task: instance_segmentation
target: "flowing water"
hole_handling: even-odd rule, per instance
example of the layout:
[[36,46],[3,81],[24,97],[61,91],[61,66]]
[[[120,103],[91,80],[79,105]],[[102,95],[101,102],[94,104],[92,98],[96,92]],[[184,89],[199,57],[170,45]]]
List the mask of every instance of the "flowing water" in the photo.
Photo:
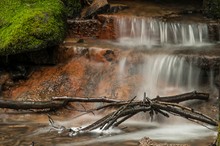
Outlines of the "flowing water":
[[[162,96],[179,94],[195,90],[199,91],[212,93],[210,98],[216,98],[217,94],[217,90],[214,85],[214,80],[220,69],[212,68],[205,70],[198,65],[200,60],[196,58],[199,53],[190,54],[174,53],[180,51],[205,51],[214,48],[218,48],[218,42],[210,39],[208,25],[204,23],[167,22],[162,20],[150,18],[138,17],[121,17],[115,17],[115,24],[117,40],[104,42],[114,48],[120,48],[120,56],[118,60],[108,72],[104,74],[101,68],[101,64],[97,65],[98,78],[100,78],[100,82],[94,79],[90,81],[99,82],[98,86],[93,83],[85,89],[89,89],[88,93],[92,95],[100,96],[108,94],[124,99],[125,94],[131,98],[137,94],[138,99],[142,99],[144,91],[149,98],[154,98],[158,95]],[[67,133],[58,132],[54,130],[50,131],[51,125],[49,127],[46,114],[42,116],[37,115],[35,120],[29,114],[22,116],[20,120],[18,115],[13,115],[1,114],[1,136],[0,145],[31,145],[32,141],[36,145],[104,145],[108,146],[113,145],[138,145],[138,141],[145,136],[158,141],[173,143],[187,143],[193,146],[205,146],[212,142],[217,134],[215,128],[211,127],[212,130],[177,117],[172,116],[168,119],[158,117],[154,117],[154,122],[150,122],[148,117],[141,114],[126,122],[117,129],[112,129],[104,133],[98,130],[87,134],[82,134],[70,137]],[[68,118],[55,119],[55,123],[67,127],[75,127],[82,126],[97,120],[97,116],[85,116],[75,119],[75,114],[70,114]],[[216,117],[217,111],[209,111]],[[185,56],[195,55],[190,60]],[[39,123],[33,122],[37,119],[43,122]],[[205,106],[206,104],[200,105]]]
[[205,24],[200,23],[194,24],[184,24],[176,22],[165,22],[155,19],[147,18],[149,19],[138,17],[133,18],[129,17],[120,17],[122,18],[117,18],[116,23],[116,24],[119,28],[118,37],[119,35],[119,40],[120,44],[124,45],[141,46],[141,45],[145,46],[149,48],[156,45],[160,45],[162,46],[172,44],[184,46],[199,46],[204,45],[209,42],[208,33],[208,26]]
[[[136,72],[139,72],[143,78],[143,83],[139,86],[140,93],[147,92],[148,96],[152,98],[158,95],[169,95],[169,90],[175,90],[181,92],[193,90],[198,90],[201,88],[202,80],[204,80],[204,70],[196,66],[195,67],[196,62],[200,62],[196,59],[188,61],[185,56],[183,56],[176,54],[172,54],[173,51],[178,50],[190,50],[194,49],[199,50],[203,50],[205,46],[205,48],[209,48],[216,47],[214,42],[211,40],[209,40],[208,25],[204,23],[197,23],[189,24],[173,22],[164,22],[159,20],[153,19],[149,19],[137,17],[116,17],[116,27],[118,39],[116,44],[118,45],[125,46],[130,49],[130,48],[134,48],[132,54],[134,57],[137,52],[142,52],[142,56],[138,56],[143,60],[136,69]],[[206,81],[210,86],[213,90],[214,84],[214,78],[215,74],[211,68]],[[132,63],[127,61],[126,57],[123,57],[119,63],[120,70],[119,73],[124,74],[123,70],[126,70],[126,64]],[[155,51],[156,50],[158,51],[155,53],[150,53]],[[168,51],[159,51],[164,49]]]

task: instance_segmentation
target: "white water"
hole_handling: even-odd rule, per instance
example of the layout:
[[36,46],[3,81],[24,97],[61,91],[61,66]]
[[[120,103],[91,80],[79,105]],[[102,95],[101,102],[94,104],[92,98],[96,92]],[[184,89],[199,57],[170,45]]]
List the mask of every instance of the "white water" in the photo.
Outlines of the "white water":
[[119,64],[119,68],[118,77],[119,81],[122,79],[125,74],[126,58],[127,57],[122,57],[124,58],[120,59]]
[[208,37],[209,36],[208,31],[208,27],[206,24],[198,23],[188,24],[180,23],[168,22],[164,22],[159,20],[148,18],[149,19],[137,17],[116,17],[115,19],[119,44],[127,46],[145,46],[149,48],[153,46],[158,46],[158,45],[162,46],[170,44],[180,45],[187,46],[203,46],[203,45],[208,43],[209,42]]
[[[208,28],[207,24],[199,23],[194,23],[190,24],[173,22],[164,22],[160,20],[150,18],[134,17],[115,17],[115,24],[118,37],[118,41],[119,45],[126,46],[130,49],[133,48],[137,50],[132,54],[133,56],[140,50],[136,49],[144,46],[148,48],[152,48],[154,46],[160,46],[163,48],[172,48],[177,49],[176,45],[180,46],[190,46],[191,49],[210,44],[209,37]],[[137,88],[139,88],[138,96],[142,97],[144,92],[147,92],[147,94],[150,98],[154,98],[158,95],[163,96],[185,92],[199,89],[199,85],[201,80],[202,80],[201,69],[197,67],[188,59],[188,63],[185,58],[172,55],[168,52],[162,55],[156,54],[146,55],[142,56],[144,60],[144,63],[140,65],[139,72],[143,78],[141,86]],[[125,56],[119,63],[119,73],[120,81],[123,76],[126,67],[125,62],[126,61]],[[214,72],[211,71],[208,76],[209,78],[207,82],[211,88],[214,88]],[[126,64],[129,64],[128,60]]]
[[[129,70],[135,72],[135,74],[133,73],[130,75],[137,75],[141,77],[141,83],[134,82],[136,89],[137,93],[135,95],[141,98],[143,97],[143,93],[146,92],[149,98],[155,98],[157,95],[162,96],[172,95],[179,94],[186,92],[190,92],[194,90],[199,91],[205,85],[201,81],[204,80],[204,71],[197,67],[191,62],[185,59],[185,57],[181,57],[173,55],[163,54],[157,54],[151,55],[145,54],[134,58],[142,57],[144,61],[139,62],[134,65],[131,65],[133,62],[125,57],[124,57],[119,61],[119,65],[118,80],[121,84],[125,84],[130,81],[124,78],[129,77]],[[210,71],[207,75],[208,77],[205,84],[210,86],[209,87],[215,90],[214,81],[214,72]],[[132,56],[135,57],[135,52],[132,52]],[[196,60],[193,61],[196,62]]]
[[200,77],[200,69],[196,67],[193,67],[191,63],[190,64],[186,62],[185,58],[181,58],[176,56],[168,55],[154,55],[152,56],[147,56],[145,57],[145,61],[143,65],[141,73],[144,78],[141,86],[139,90],[139,95],[143,94],[143,92],[147,92],[148,97],[153,98],[154,98],[158,95],[163,96],[174,94],[177,92],[181,93],[183,92],[190,91],[198,89]]

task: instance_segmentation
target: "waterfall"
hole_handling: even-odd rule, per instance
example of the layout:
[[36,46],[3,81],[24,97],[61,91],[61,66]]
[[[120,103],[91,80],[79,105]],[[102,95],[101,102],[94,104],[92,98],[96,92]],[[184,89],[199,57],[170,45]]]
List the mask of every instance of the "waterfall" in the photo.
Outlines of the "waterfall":
[[146,55],[145,60],[141,68],[141,73],[143,77],[143,81],[140,88],[139,93],[140,97],[142,97],[143,93],[143,92],[147,92],[148,96],[152,98],[156,97],[157,95],[164,96],[168,95],[175,90],[174,95],[176,91],[182,92],[186,92],[189,91],[196,90],[199,85],[199,80],[201,80],[200,74],[201,70],[197,67],[193,67],[192,63],[188,63],[185,59],[184,57],[181,57],[169,55],[156,55],[152,56]]
[[116,21],[115,21],[117,29],[117,34],[119,43],[123,45],[140,46],[145,46],[149,48],[153,46],[157,46],[159,45],[161,46],[171,44],[187,46],[200,46],[205,44],[209,42],[208,35],[208,27],[206,24],[200,23],[195,23],[191,24],[175,22],[162,22],[164,21],[149,18],[129,17],[115,17]]
[[[119,44],[125,46],[129,46],[126,48],[142,48],[142,46],[149,48],[156,46],[163,48],[167,48],[166,45],[174,49],[178,46],[192,46],[189,48],[198,48],[198,46],[202,46],[210,43],[209,36],[208,25],[204,23],[193,23],[171,22],[167,22],[157,19],[137,17],[115,17],[116,32]],[[139,57],[144,57],[144,62],[141,66],[139,74],[143,77],[142,84],[137,90],[139,90],[138,94],[141,98],[144,92],[147,92],[148,96],[152,98],[158,95],[163,96],[175,94],[181,92],[186,92],[200,89],[200,84],[204,79],[203,72],[203,70],[195,66],[196,62],[195,58],[192,60],[186,60],[185,56],[180,57],[177,55],[173,55],[168,52],[163,52],[166,53],[162,55],[153,53],[150,55],[144,55]],[[123,76],[123,69],[130,62],[123,57],[119,63],[119,75],[121,79]],[[210,86],[210,88],[214,88],[214,73],[212,70],[208,75],[208,79],[207,81]],[[172,90],[176,90],[176,92],[172,94]],[[132,53],[134,55],[138,50]]]

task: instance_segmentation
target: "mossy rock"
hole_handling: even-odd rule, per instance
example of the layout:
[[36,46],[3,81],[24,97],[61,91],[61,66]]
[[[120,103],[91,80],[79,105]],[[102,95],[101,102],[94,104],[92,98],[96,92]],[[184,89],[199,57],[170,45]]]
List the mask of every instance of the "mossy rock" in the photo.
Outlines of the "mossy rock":
[[66,30],[65,15],[65,8],[63,2],[60,0],[1,0],[0,5],[1,9],[0,10],[0,55],[6,55],[15,54],[23,52],[38,50],[53,46],[59,44],[63,39],[65,35]]

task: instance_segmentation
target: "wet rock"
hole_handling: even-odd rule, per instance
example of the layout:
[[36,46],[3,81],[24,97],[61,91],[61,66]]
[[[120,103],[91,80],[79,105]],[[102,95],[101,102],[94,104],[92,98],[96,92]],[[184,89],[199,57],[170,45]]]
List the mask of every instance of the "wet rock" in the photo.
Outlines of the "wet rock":
[[22,65],[16,65],[18,66],[14,66],[11,70],[10,72],[12,80],[16,81],[19,80],[23,79],[27,79],[29,72],[28,73],[28,68]]
[[84,39],[80,39],[76,42],[79,43],[84,43],[86,41]]
[[108,11],[110,13],[116,13],[122,10],[130,8],[126,5],[122,4],[110,4],[110,7]]
[[13,80],[9,79],[2,85],[2,91],[5,91],[10,89],[10,88],[15,86],[15,82]]
[[215,23],[209,23],[208,25],[209,39],[209,40],[214,41],[220,41],[220,27],[219,23],[213,22]]
[[214,83],[218,90],[218,97],[220,97],[220,74],[218,74],[215,78]]
[[215,84],[219,89],[220,87],[220,75],[218,75],[219,76],[216,76],[215,80]]
[[115,56],[115,55],[114,51],[110,50],[106,50],[106,51],[103,56],[107,59],[106,60],[110,62],[114,60]]
[[0,65],[6,66],[18,64],[33,65],[53,65],[57,63],[56,56],[57,47],[53,47],[55,48],[49,48],[41,50],[29,52],[23,53],[12,55],[4,56],[0,56]]
[[97,15],[98,14],[100,14],[105,13],[109,10],[110,6],[107,1],[108,0],[94,0],[92,4],[88,7],[83,10],[81,14],[81,18],[88,19],[93,17]]
[[69,30],[68,31],[69,37],[73,37],[80,38],[84,37],[95,38],[98,36],[100,28],[101,28],[101,23],[97,20],[68,20],[67,22],[69,26]]
[[10,81],[10,74],[6,72],[1,72],[0,75],[0,95],[1,97],[2,92],[5,88],[5,85],[8,83],[6,83],[9,79]]
[[78,58],[68,61],[70,62],[65,62],[61,65],[53,66],[42,67],[35,69],[35,70],[27,80],[24,80],[20,82],[14,82],[10,80],[5,83],[5,86],[3,94],[4,97],[9,97],[13,99],[22,100],[50,100],[52,96],[80,96],[81,87],[84,87],[84,82],[86,83],[87,82],[82,79],[84,77],[85,69],[85,62],[89,61],[83,58],[77,59]]
[[89,59],[99,62],[110,62],[114,60],[115,60],[116,56],[113,50],[109,49],[105,49],[93,47],[91,48],[89,48],[89,52],[88,55]]
[[73,58],[74,55],[74,51],[73,47],[60,46],[59,50],[58,48],[57,58],[58,62],[64,62],[72,58]]
[[0,75],[0,83],[1,85],[5,83],[10,77],[9,73],[5,72],[1,72]]
[[113,15],[107,15],[101,14],[97,16],[97,19],[81,20],[68,20],[67,22],[69,26],[68,34],[69,36],[67,37],[82,38],[90,38],[109,39],[114,39],[116,38],[115,23],[115,19],[111,16]]
[[152,140],[148,137],[146,137],[142,138],[139,142],[139,146],[190,146],[187,144],[174,144],[160,143],[156,142]]
[[115,60],[116,59],[116,55],[114,51],[110,49],[104,48],[93,47],[89,48],[88,47],[74,46],[76,47],[72,47],[64,48],[60,49],[60,53],[58,54],[61,54],[59,58],[60,62],[62,62],[66,61],[71,58],[76,57],[84,56],[85,57],[98,62],[110,62]]
[[185,57],[186,61],[202,69],[208,70],[212,69],[213,70],[219,70],[220,64],[220,57],[216,56],[217,57],[201,56],[185,55],[181,55],[179,56]]
[[85,47],[75,47],[73,48],[74,52],[74,55],[83,56],[83,55],[87,55],[89,53],[89,49]]
[[116,39],[115,23],[115,19],[111,16],[113,15],[105,15],[101,14],[103,15],[98,15],[98,17],[97,17],[99,21],[100,21],[102,25],[100,29],[99,30],[98,38],[101,39]]

